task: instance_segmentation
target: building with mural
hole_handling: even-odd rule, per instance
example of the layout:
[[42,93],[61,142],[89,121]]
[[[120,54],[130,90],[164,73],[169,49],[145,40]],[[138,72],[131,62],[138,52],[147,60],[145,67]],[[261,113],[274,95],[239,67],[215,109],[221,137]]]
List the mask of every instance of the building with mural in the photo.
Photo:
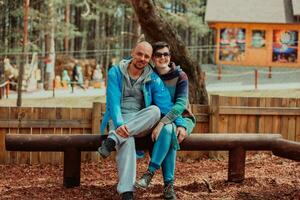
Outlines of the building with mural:
[[217,64],[254,66],[271,66],[300,67],[300,45],[299,41],[300,31],[300,0],[207,0],[207,4],[205,20],[211,28],[215,31],[216,39],[216,49],[215,58]]

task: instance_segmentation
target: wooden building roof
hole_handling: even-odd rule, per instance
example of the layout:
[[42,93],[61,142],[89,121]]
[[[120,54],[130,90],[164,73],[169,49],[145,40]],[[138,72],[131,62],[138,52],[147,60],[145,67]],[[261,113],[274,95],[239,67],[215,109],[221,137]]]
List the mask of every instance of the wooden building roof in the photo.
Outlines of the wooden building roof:
[[300,0],[237,0],[207,0],[207,3],[205,19],[208,22],[235,22],[258,23],[292,23],[296,23],[294,16],[300,13]]
[[300,0],[293,0],[292,2],[293,10],[293,14],[299,16],[300,16]]

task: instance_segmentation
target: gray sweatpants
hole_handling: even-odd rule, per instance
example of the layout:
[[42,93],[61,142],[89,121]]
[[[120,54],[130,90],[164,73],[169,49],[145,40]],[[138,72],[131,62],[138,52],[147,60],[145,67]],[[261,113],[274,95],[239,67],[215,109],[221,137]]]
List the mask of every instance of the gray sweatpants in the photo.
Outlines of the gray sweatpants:
[[109,137],[113,139],[116,143],[116,147],[117,153],[116,159],[117,163],[119,180],[117,190],[120,194],[129,191],[134,191],[134,185],[136,178],[136,157],[135,142],[134,137],[141,137],[151,133],[151,131],[158,122],[161,116],[160,111],[158,107],[153,105],[139,111],[135,113],[123,114],[123,118],[129,130],[130,135],[128,138],[124,138],[115,133],[114,127],[110,124]]

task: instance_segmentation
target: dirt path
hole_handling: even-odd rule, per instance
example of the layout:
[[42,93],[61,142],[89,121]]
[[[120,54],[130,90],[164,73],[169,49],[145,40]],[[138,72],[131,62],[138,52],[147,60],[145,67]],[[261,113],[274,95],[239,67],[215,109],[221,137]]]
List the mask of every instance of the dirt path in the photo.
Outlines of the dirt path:
[[[266,154],[258,154],[250,155],[248,154],[246,162],[246,178],[243,183],[231,183],[226,181],[227,177],[227,162],[208,159],[198,161],[186,160],[185,162],[177,161],[176,179],[175,188],[177,193],[178,199],[187,200],[195,199],[216,200],[231,200],[235,199],[244,200],[276,200],[281,199],[296,200],[300,199],[300,163],[295,162]],[[2,200],[15,199],[30,200],[53,199],[57,200],[68,199],[79,199],[94,200],[98,199],[107,200],[112,200],[120,198],[116,191],[117,175],[115,162],[111,159],[96,163],[82,163],[81,186],[73,189],[67,189],[62,187],[62,166],[40,165],[0,165],[0,195]],[[136,195],[138,199],[162,199],[162,184],[161,173],[157,173],[148,191],[138,191]],[[138,160],[138,177],[140,177],[142,172],[146,170],[147,159]],[[212,191],[208,190],[207,184],[211,185]]]

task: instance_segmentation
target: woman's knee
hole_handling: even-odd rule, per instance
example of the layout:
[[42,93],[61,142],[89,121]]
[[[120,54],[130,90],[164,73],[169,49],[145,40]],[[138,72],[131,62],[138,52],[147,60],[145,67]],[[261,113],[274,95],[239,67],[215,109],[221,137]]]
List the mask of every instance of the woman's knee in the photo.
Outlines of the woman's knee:
[[158,140],[160,140],[167,141],[171,139],[173,130],[173,127],[168,124],[164,126],[161,131],[159,135]]
[[164,127],[162,128],[162,132],[169,133],[167,134],[172,134],[173,130],[174,132],[173,124],[168,124],[164,125]]

